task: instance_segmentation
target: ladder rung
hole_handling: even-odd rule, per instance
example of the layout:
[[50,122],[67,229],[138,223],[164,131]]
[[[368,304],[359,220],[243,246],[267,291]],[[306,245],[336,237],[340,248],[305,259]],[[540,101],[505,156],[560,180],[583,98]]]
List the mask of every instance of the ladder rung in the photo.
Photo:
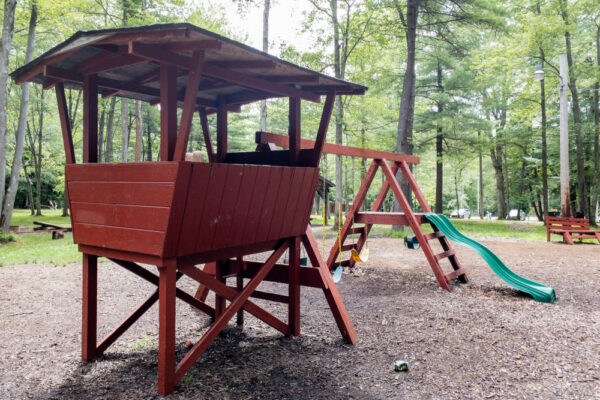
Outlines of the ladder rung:
[[342,245],[341,247],[342,251],[348,251],[356,247],[356,245],[354,244],[345,244],[347,245]]
[[446,280],[449,281],[455,279],[456,279],[460,276],[465,274],[466,273],[465,271],[462,267],[450,273],[445,276]]
[[353,227],[348,230],[348,234],[360,234],[364,232],[365,228],[366,227],[363,226],[359,227]]
[[[352,260],[346,259],[348,260],[342,260],[341,263],[342,266],[349,266],[351,261]],[[336,267],[340,265],[339,259],[338,261],[333,262],[333,267]]]
[[443,252],[435,255],[435,258],[438,260],[455,255],[455,250],[453,249],[449,249],[451,250],[445,251]]
[[437,231],[432,233],[424,235],[426,240],[428,241],[434,239],[434,238],[438,238],[445,237],[445,236],[441,231]]

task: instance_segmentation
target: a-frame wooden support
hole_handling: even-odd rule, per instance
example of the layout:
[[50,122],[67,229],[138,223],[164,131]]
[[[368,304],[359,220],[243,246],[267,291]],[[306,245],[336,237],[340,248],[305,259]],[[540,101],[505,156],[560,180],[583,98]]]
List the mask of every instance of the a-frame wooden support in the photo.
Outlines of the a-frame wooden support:
[[[433,233],[425,235],[420,225],[427,222],[426,218],[421,214],[414,212],[395,178],[396,173],[399,169],[406,178],[416,198],[424,212],[432,211],[412,174],[406,161],[396,161],[390,166],[385,159],[374,159],[370,166],[353,203],[347,215],[339,237],[331,248],[327,263],[328,269],[333,269],[340,264],[337,260],[339,255],[339,239],[342,243],[341,251],[349,251],[353,249],[360,253],[374,224],[407,225],[413,230],[439,284],[443,289],[451,291],[450,280],[457,279],[461,282],[467,282],[467,277],[446,237],[432,223]],[[386,178],[378,196],[372,205],[370,212],[359,212],[379,167]],[[387,193],[391,189],[403,212],[379,212]],[[448,258],[454,271],[446,274],[442,271],[439,261],[444,258]],[[442,247],[443,253],[435,254],[428,242],[433,239],[437,239]],[[360,234],[355,244],[344,244],[349,234]],[[352,267],[355,262],[350,258],[342,261],[341,265]],[[355,228],[356,223],[364,225]]]

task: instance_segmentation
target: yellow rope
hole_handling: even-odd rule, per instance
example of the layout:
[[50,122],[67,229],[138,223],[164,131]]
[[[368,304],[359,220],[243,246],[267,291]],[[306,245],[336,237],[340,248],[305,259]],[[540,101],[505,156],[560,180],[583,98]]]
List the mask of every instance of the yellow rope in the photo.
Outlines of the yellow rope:
[[326,208],[325,210],[326,205],[324,201],[323,203],[323,227],[322,234],[323,238],[322,242],[322,246],[323,260],[325,257],[325,235],[326,219],[325,221],[326,215]]
[[339,259],[340,265],[341,267],[342,259],[342,253],[341,234],[341,203],[342,202],[338,203],[338,233],[339,253]]

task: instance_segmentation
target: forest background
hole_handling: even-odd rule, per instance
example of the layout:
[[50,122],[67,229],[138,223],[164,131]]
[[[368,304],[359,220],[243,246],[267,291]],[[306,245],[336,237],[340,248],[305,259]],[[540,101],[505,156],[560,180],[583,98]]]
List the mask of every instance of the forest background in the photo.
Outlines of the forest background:
[[[597,0],[452,1],[440,0],[62,0],[5,0],[0,55],[0,178],[1,225],[7,233],[14,208],[27,208],[39,216],[49,204],[65,205],[64,157],[55,97],[38,85],[15,85],[7,74],[79,31],[170,22],[187,22],[254,46],[293,63],[370,87],[365,96],[338,96],[327,142],[419,155],[421,162],[413,170],[424,194],[436,212],[448,212],[456,208],[469,208],[482,217],[489,210],[503,220],[510,209],[520,209],[541,219],[551,210],[560,208],[559,155],[559,103],[558,54],[567,53],[569,64],[569,117],[571,164],[571,210],[593,222],[598,212],[600,115],[599,110],[600,52],[600,5]],[[159,150],[159,108],[140,102],[113,97],[99,100],[99,158],[105,162],[157,160]],[[254,131],[287,132],[287,99],[276,99],[243,107],[242,113],[230,115],[229,140],[230,151],[254,150]],[[329,204],[351,203],[366,171],[365,159],[328,155],[321,162],[322,174],[336,185]],[[82,121],[81,92],[66,91],[77,157],[81,159]],[[305,138],[315,137],[320,115],[319,106],[302,104],[302,128]],[[189,150],[204,150],[199,120],[193,123]],[[539,63],[548,70],[543,81],[533,80],[533,73]],[[260,43],[253,43],[249,34],[261,27]],[[376,179],[371,196],[375,196],[380,180]],[[390,197],[384,207],[394,207]],[[215,120],[208,120],[214,133]]]

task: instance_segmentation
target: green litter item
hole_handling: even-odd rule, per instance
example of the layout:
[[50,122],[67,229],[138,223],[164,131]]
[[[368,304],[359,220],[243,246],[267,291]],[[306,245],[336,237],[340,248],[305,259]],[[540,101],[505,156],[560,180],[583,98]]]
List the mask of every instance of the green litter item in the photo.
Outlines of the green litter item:
[[493,252],[483,245],[476,241],[467,237],[463,234],[449,221],[447,217],[441,214],[429,213],[423,213],[427,220],[433,224],[449,239],[478,253],[487,263],[496,274],[509,285],[523,292],[530,294],[537,302],[547,302],[551,303],[556,301],[555,290],[551,287],[523,278],[508,268]]
[[397,360],[394,364],[394,370],[397,372],[404,372],[408,371],[408,363],[405,361],[401,360]]

